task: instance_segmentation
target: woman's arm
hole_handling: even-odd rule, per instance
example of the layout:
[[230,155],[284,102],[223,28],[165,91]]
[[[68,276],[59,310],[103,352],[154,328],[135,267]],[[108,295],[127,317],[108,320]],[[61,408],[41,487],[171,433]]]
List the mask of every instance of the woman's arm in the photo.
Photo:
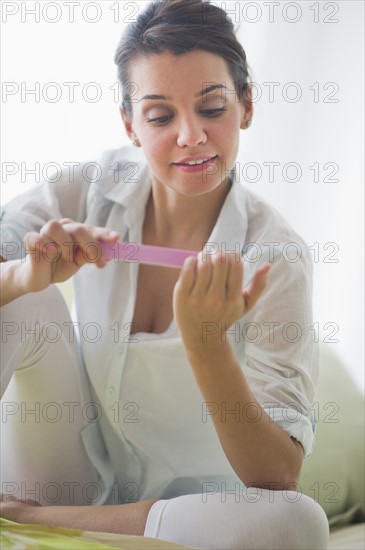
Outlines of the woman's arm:
[[[225,261],[217,255],[210,261],[208,255],[206,263],[190,257],[185,264],[174,292],[174,311],[190,363],[213,422],[224,451],[231,465],[243,483],[271,489],[295,489],[299,476],[303,458],[303,448],[290,435],[273,421],[262,408],[251,391],[244,374],[225,335],[225,331],[238,319],[252,309],[261,296],[266,286],[266,278],[269,268],[267,264],[258,270],[250,287],[242,292],[243,268],[242,262],[235,262],[228,254]],[[211,329],[209,338],[203,338],[203,331],[208,322]],[[247,421],[250,415],[258,421]]]
[[251,391],[243,372],[235,357],[229,341],[217,341],[203,344],[198,348],[188,351],[188,357],[205,402],[207,414],[211,417],[224,451],[233,469],[244,484],[275,490],[283,489],[292,490],[296,489],[304,456],[302,446],[270,418],[262,408]]
[[0,306],[3,306],[20,297],[26,293],[21,280],[22,260],[16,260],[5,262],[1,257],[0,274]]
[[143,536],[147,518],[150,509],[156,500],[152,499],[127,504],[104,506],[42,506],[33,501],[24,502],[17,500],[2,503],[0,497],[0,516],[11,521],[27,524],[55,525],[55,526],[112,533]]

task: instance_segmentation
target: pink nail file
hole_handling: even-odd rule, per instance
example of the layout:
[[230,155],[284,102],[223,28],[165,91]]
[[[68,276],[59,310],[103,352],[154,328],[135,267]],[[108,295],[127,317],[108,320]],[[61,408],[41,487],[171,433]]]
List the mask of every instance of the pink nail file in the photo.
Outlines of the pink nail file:
[[180,249],[176,249],[135,243],[131,242],[122,242],[110,243],[100,242],[103,254],[107,257],[117,261],[138,262],[145,264],[179,268],[182,267],[185,259],[190,256],[197,256],[199,252]]

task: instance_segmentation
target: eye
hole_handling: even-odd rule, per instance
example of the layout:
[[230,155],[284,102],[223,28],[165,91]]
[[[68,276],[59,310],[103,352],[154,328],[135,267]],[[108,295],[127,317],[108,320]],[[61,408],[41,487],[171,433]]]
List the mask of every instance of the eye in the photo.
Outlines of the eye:
[[207,115],[208,116],[216,116],[227,110],[227,109],[223,107],[223,108],[212,109],[201,111],[203,113]]
[[168,122],[169,118],[172,118],[168,116],[161,116],[163,117],[159,117],[151,119],[147,119],[147,122],[150,123],[164,124],[164,123]]

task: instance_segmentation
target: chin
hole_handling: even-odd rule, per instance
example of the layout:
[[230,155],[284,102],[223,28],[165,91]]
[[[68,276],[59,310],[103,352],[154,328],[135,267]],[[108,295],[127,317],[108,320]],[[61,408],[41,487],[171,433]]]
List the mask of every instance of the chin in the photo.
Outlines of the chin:
[[205,182],[194,183],[193,182],[184,184],[184,183],[169,188],[174,189],[178,193],[185,196],[198,196],[206,194],[214,191],[223,183],[218,181],[214,182],[209,182],[209,180]]

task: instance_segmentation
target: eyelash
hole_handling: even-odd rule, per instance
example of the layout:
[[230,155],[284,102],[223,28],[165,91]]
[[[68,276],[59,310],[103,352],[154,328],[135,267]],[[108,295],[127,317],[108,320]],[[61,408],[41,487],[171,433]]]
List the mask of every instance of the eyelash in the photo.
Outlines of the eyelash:
[[[201,112],[209,117],[213,117],[218,116],[228,109],[224,108],[220,108],[218,109],[213,109],[201,111]],[[166,115],[166,116],[154,118],[155,119],[147,119],[147,122],[150,123],[164,124],[168,122],[169,116]]]

